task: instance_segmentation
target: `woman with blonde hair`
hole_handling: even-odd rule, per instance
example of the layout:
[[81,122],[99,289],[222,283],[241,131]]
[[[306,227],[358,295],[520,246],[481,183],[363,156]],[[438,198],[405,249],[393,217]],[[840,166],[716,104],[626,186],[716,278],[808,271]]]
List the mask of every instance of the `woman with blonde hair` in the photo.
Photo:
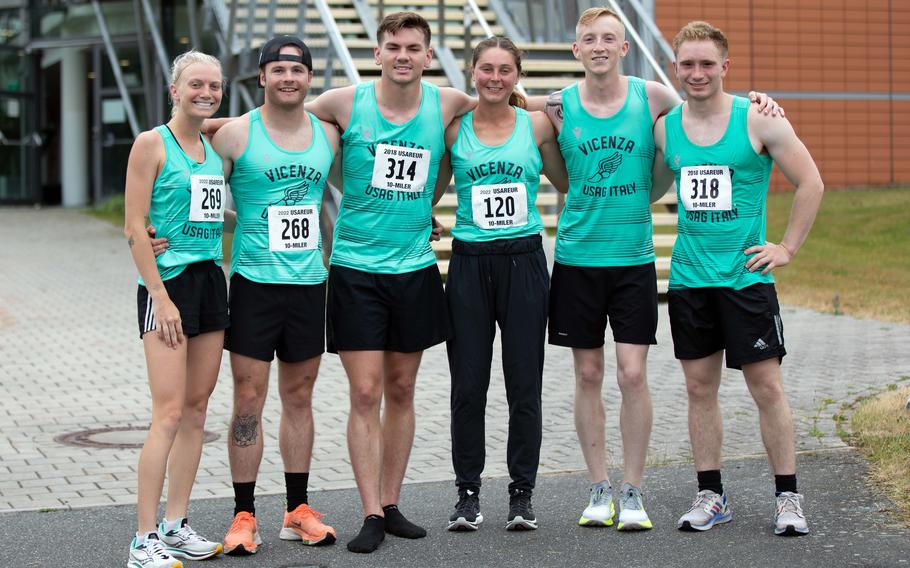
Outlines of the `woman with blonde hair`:
[[[506,527],[510,530],[537,529],[537,520],[531,505],[541,443],[541,394],[549,284],[549,277],[540,234],[544,227],[535,204],[541,170],[563,192],[569,184],[553,128],[543,112],[526,112],[524,98],[515,90],[521,74],[521,52],[507,37],[492,37],[480,42],[473,51],[472,72],[478,96],[477,108],[454,121],[444,133],[458,196],[453,248],[446,285],[447,298],[454,337],[446,344],[451,374],[452,450],[459,500],[449,520],[448,530],[476,530],[483,520],[478,501],[485,456],[484,421],[496,323],[502,331],[502,363],[509,409],[508,461],[510,506]],[[449,172],[440,172],[438,190],[448,184]]]
[[[145,351],[152,402],[152,421],[138,464],[138,531],[130,546],[128,568],[182,568],[182,562],[174,557],[198,560],[219,554],[223,547],[198,535],[187,523],[187,508],[201,453],[208,400],[216,383],[222,355],[224,329],[229,326],[225,278],[220,265],[223,212],[226,194],[221,160],[200,132],[203,120],[216,113],[222,98],[223,77],[218,59],[193,50],[177,57],[172,66],[170,94],[174,106],[169,122],[139,135],[133,145],[127,168],[125,196],[125,233],[140,277],[138,291],[138,324]],[[156,258],[145,229],[147,217],[169,244],[165,252]],[[166,472],[169,482],[164,521],[157,523],[157,512]]]

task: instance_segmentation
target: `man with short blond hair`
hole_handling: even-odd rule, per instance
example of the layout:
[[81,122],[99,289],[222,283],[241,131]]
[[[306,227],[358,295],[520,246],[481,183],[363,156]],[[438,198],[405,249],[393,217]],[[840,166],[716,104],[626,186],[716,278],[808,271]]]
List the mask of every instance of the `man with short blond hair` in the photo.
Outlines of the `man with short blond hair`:
[[[590,499],[578,522],[586,526],[612,526],[615,512],[606,465],[604,404],[603,397],[605,326],[610,323],[615,344],[618,383],[621,394],[620,429],[623,446],[623,482],[619,499],[618,530],[650,529],[653,525],[643,506],[641,487],[652,423],[652,404],[645,371],[649,346],[656,343],[657,315],[657,283],[650,204],[665,192],[666,186],[652,187],[652,165],[654,154],[653,123],[680,101],[676,93],[662,84],[620,74],[620,64],[630,48],[619,15],[604,7],[594,7],[580,14],[572,50],[585,69],[585,79],[549,96],[544,107],[555,128],[570,180],[566,203],[559,220],[550,295],[549,343],[572,348],[575,368],[575,424],[592,485]],[[543,106],[538,97],[528,108]]]
[[[783,327],[771,270],[788,265],[805,241],[822,199],[823,184],[813,159],[787,120],[749,112],[749,101],[724,92],[723,80],[730,66],[727,40],[720,30],[705,22],[690,22],[674,38],[674,70],[687,99],[655,124],[656,168],[669,169],[675,177],[680,205],[678,238],[673,250],[668,300],[675,355],[683,364],[689,403],[689,430],[699,489],[691,508],[677,521],[679,529],[703,531],[732,520],[732,509],[720,479],[722,425],[718,395],[725,354],[727,368],[741,369],[758,410],[761,434],[775,478],[775,534],[797,536],[809,533],[802,507],[803,497],[797,491],[794,432],[791,413],[782,385],[780,364],[785,354]],[[796,188],[790,219],[781,243],[765,242],[766,196],[773,163]]]

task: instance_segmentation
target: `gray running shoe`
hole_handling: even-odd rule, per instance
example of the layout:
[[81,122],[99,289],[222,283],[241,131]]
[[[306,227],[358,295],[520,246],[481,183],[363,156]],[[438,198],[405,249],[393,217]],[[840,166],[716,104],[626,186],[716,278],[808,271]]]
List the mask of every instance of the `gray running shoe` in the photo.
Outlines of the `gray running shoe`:
[[641,489],[626,482],[622,488],[619,500],[619,506],[620,510],[617,527],[619,531],[644,530],[651,529],[653,526],[643,506],[642,499]]
[[579,526],[612,526],[615,512],[612,496],[612,489],[607,479],[592,486],[589,504],[583,512],[578,522]]
[[709,490],[703,490],[698,492],[692,506],[677,522],[677,529],[687,531],[707,531],[716,524],[725,523],[732,520],[732,507],[726,495],[721,495]]
[[776,535],[785,536],[800,536],[808,534],[809,531],[806,519],[802,509],[803,495],[791,492],[782,492],[776,499],[776,511],[774,516],[775,526],[774,531]]

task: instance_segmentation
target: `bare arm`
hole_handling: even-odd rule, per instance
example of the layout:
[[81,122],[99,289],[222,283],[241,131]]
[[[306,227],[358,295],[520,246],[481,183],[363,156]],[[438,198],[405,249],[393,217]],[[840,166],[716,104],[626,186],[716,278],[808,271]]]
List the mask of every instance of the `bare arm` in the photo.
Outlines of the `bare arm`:
[[665,163],[664,145],[665,135],[665,120],[662,115],[654,125],[655,155],[652,167],[652,185],[650,193],[650,202],[654,203],[664,196],[675,180],[675,176]]
[[441,160],[434,190],[433,206],[437,204],[450,185],[453,175],[453,171],[451,165],[451,149],[454,144],[460,129],[461,117],[457,118],[446,128],[444,136],[445,138],[446,152]]
[[343,132],[349,124],[356,89],[356,85],[351,85],[346,87],[331,89],[322,93],[313,101],[305,104],[305,109],[314,114],[321,120],[336,125]]
[[527,102],[526,109],[529,112],[534,112],[538,111],[543,112],[545,111],[547,101],[550,96],[544,95],[537,95],[535,96],[531,96],[527,98]]
[[340,192],[343,191],[343,182],[342,153],[340,139],[341,134],[338,128],[335,124],[324,121],[320,121],[322,128],[325,133],[334,157],[332,164],[328,173],[327,181]]
[[457,118],[476,108],[478,100],[459,90],[450,87],[440,88],[440,102],[442,110],[444,127],[447,127]]
[[804,243],[813,224],[823,196],[824,186],[816,165],[807,148],[797,136],[790,123],[786,119],[769,117],[762,114],[749,114],[749,123],[750,135],[754,134],[771,156],[787,179],[797,187],[787,227],[782,241],[778,244],[769,243],[751,247],[744,252],[747,256],[752,255],[746,265],[751,272],[763,267],[762,274],[789,263]]
[[673,108],[682,102],[677,92],[658,82],[652,81],[647,81],[645,86],[652,123],[656,123],[658,119],[666,114]]
[[149,213],[152,189],[159,171],[165,159],[164,142],[155,131],[147,131],[139,135],[133,145],[128,161],[125,192],[125,210],[124,231],[135,264],[154,304],[158,337],[170,347],[176,349],[177,345],[183,342],[183,334],[179,311],[170,299],[161,278],[146,228],[145,221]]
[[562,94],[560,90],[549,95],[546,102],[544,111],[558,134],[562,129],[564,120],[563,115],[563,111]]
[[543,172],[556,190],[562,193],[568,193],[568,176],[566,171],[565,164],[556,139],[556,133],[548,117],[541,112],[531,112],[533,134],[543,161]]

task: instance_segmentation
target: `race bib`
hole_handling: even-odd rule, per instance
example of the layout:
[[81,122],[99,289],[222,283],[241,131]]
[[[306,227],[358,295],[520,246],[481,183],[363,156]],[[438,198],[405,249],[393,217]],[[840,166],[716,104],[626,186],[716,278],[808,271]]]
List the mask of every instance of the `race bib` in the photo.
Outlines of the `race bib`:
[[309,250],[317,249],[319,242],[319,213],[316,205],[294,205],[292,206],[272,206],[268,208],[269,248],[270,252],[283,252]]
[[475,185],[472,189],[472,214],[475,225],[482,229],[492,229],[523,226],[527,224],[528,218],[527,191],[524,183],[515,183],[511,184]]
[[688,211],[705,210],[728,211],[732,209],[732,184],[729,166],[705,165],[704,166],[682,167],[681,172],[679,192],[684,208]]
[[222,222],[226,193],[226,189],[223,176],[217,175],[190,175],[191,189],[191,199],[189,220],[196,222]]
[[412,192],[423,192],[427,180],[430,162],[430,151],[425,149],[409,148],[384,144],[377,144],[371,183],[375,188]]

